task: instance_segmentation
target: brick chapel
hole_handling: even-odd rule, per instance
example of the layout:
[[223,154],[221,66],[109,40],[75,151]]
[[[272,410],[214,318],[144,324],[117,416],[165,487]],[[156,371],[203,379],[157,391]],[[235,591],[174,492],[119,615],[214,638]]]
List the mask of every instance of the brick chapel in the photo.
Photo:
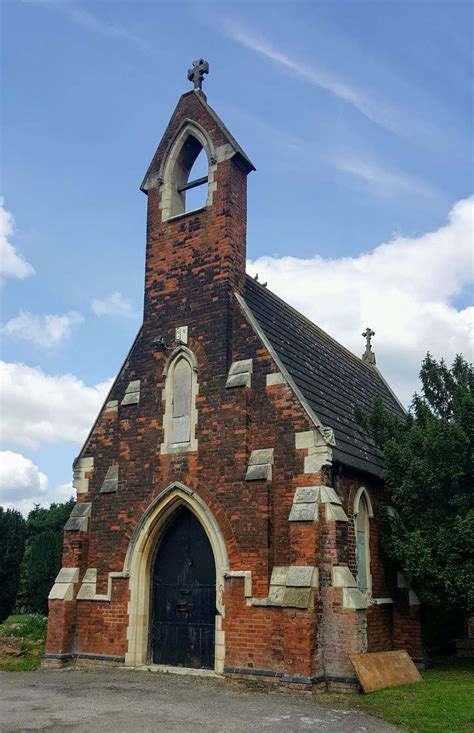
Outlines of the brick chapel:
[[[415,658],[422,657],[418,601],[400,575],[394,577],[384,568],[379,545],[383,455],[354,419],[355,405],[368,409],[377,395],[394,414],[404,410],[376,367],[370,341],[361,360],[245,272],[246,244],[247,176],[256,168],[208,102],[201,85],[209,66],[200,59],[187,74],[195,88],[181,96],[141,185],[148,202],[143,323],[73,468],[77,502],[65,527],[62,567],[51,590],[45,664],[60,665],[74,661],[128,665],[203,668],[224,675],[272,680],[280,684],[341,689],[356,682],[349,654],[405,648]],[[201,184],[208,194],[202,208],[186,208],[186,193]],[[192,181],[191,168],[202,150],[207,160],[207,175]]]

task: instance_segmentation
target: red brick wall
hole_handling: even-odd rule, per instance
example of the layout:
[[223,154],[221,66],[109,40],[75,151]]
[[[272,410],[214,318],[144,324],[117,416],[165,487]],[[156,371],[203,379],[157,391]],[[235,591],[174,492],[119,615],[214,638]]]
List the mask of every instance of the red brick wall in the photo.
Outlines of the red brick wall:
[[[295,487],[328,483],[328,474],[304,474],[304,451],[295,449],[295,433],[315,428],[287,385],[266,386],[266,375],[278,369],[247,322],[233,293],[242,290],[245,271],[246,173],[236,158],[218,164],[216,174],[217,187],[211,207],[162,223],[159,189],[149,191],[144,313],[144,325],[108,399],[119,401],[118,412],[103,412],[80,455],[95,457],[87,494],[80,494],[79,501],[92,501],[89,533],[66,532],[63,566],[80,568],[80,580],[88,567],[97,568],[97,594],[107,593],[108,572],[121,571],[132,534],[148,505],[172,482],[179,481],[196,491],[214,515],[224,537],[231,569],[252,571],[253,597],[266,598],[272,568],[277,565],[319,565],[322,592],[315,591],[315,607],[307,611],[246,605],[242,579],[228,578],[224,594],[227,666],[269,670],[297,677],[353,675],[347,654],[365,648],[367,613],[342,609],[342,591],[331,587],[331,563],[348,563],[355,573],[354,537],[351,504],[361,480],[348,474],[340,476],[338,486],[350,522],[324,522],[324,510],[319,523],[288,523]],[[128,579],[114,579],[111,601],[52,602],[46,651],[123,657],[126,651]],[[162,454],[164,405],[162,399],[166,354],[157,350],[153,342],[159,334],[172,344],[176,326],[188,325],[188,346],[198,358],[197,453]],[[194,118],[207,129],[216,147],[225,143],[224,135],[193,94],[182,96],[150,169],[157,170],[170,141],[184,118]],[[273,481],[244,481],[251,450],[274,447]],[[227,374],[232,361],[253,358],[252,387],[225,388]],[[377,517],[371,527],[371,570],[376,593],[389,593],[378,554]],[[381,610],[372,609],[368,616],[370,645],[383,647],[388,637]],[[119,490],[115,493],[100,494],[100,487],[111,464],[119,464]],[[140,404],[119,406],[129,381],[140,379]],[[375,507],[382,488],[375,483],[369,489]]]
[[376,652],[390,650],[394,648],[393,639],[393,607],[391,603],[379,606],[373,606],[367,609],[367,652]]
[[381,545],[381,505],[383,501],[383,483],[374,479],[347,471],[337,479],[337,489],[349,519],[346,538],[341,538],[341,543],[346,549],[343,555],[354,576],[357,577],[357,566],[355,549],[354,500],[359,488],[363,485],[369,493],[374,515],[370,522],[370,570],[372,578],[372,598],[391,598],[395,603],[369,607],[367,611],[367,650],[371,652],[388,650],[396,648],[405,649],[414,657],[422,657],[420,620],[417,607],[409,607],[408,592],[397,590],[396,579],[387,572]]

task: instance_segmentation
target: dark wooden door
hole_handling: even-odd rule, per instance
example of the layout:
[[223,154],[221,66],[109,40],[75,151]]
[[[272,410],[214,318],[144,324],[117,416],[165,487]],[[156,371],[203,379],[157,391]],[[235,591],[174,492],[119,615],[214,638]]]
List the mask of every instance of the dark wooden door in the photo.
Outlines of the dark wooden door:
[[213,552],[206,534],[198,519],[187,509],[181,508],[174,516],[158,549],[153,571],[152,659],[154,663],[197,668],[214,668],[214,652],[216,601],[216,574]]

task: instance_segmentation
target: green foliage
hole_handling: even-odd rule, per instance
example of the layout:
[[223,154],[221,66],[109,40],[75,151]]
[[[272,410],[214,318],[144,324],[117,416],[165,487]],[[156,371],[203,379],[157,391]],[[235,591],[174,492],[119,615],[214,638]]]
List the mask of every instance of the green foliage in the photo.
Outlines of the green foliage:
[[0,671],[31,671],[39,668],[41,663],[41,656],[44,650],[47,626],[47,618],[38,614],[29,615],[11,615],[0,627]]
[[74,499],[62,504],[52,504],[48,509],[37,506],[29,513],[26,523],[26,544],[21,566],[21,576],[16,608],[23,613],[28,612],[35,612],[41,614],[47,613],[47,598],[55,578],[61,567],[61,562],[64,526],[74,506]]
[[61,534],[50,529],[46,529],[32,538],[28,580],[31,606],[37,613],[48,613],[48,595],[61,566],[62,547],[63,541]]
[[47,626],[47,617],[39,614],[27,614],[25,615],[11,615],[0,627],[0,632],[2,636],[12,637],[16,637],[33,641],[45,641]]
[[73,498],[67,502],[59,504],[54,503],[48,508],[43,508],[37,505],[29,514],[27,520],[27,537],[29,538],[37,535],[46,530],[50,530],[62,533],[65,524],[70,514],[75,503]]
[[18,511],[9,509],[5,510],[0,506],[0,622],[4,620],[13,610],[18,590],[20,574],[20,566],[25,543],[25,521]]
[[395,516],[387,513],[384,545],[388,555],[406,576],[410,585],[426,605],[448,609],[456,608],[471,611],[474,604],[474,494],[472,484],[474,415],[473,370],[461,356],[457,356],[451,368],[427,354],[421,368],[422,393],[415,395],[408,415],[405,420],[396,419],[377,399],[369,415],[356,411],[357,419],[383,449],[385,457],[384,479],[386,483],[389,502],[396,511]]

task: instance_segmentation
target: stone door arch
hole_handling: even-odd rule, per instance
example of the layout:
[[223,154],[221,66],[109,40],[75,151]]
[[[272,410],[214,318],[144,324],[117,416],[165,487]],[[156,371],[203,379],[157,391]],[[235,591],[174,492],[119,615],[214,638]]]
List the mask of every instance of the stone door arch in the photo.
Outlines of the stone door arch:
[[216,673],[223,673],[224,661],[224,634],[222,630],[222,619],[224,611],[222,600],[225,573],[228,571],[228,560],[224,539],[216,520],[210,509],[196,493],[181,483],[175,482],[159,495],[150,505],[142,516],[136,527],[128,548],[124,566],[124,570],[129,574],[129,587],[130,591],[128,628],[127,633],[128,649],[125,659],[125,664],[131,666],[143,666],[151,663],[151,654],[150,643],[152,570],[157,546],[177,509],[182,505],[192,512],[202,525],[211,546],[214,557],[216,572],[215,668]]

